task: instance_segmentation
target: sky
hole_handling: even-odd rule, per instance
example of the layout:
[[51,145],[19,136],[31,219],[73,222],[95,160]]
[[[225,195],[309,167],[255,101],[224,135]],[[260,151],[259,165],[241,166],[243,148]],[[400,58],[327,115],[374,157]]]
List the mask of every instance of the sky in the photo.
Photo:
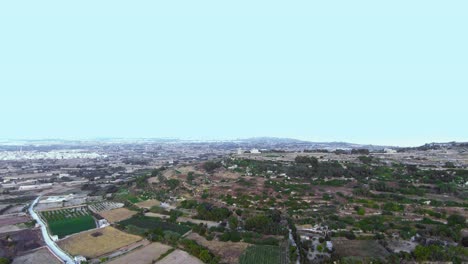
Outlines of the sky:
[[146,138],[165,137],[189,139],[230,139],[265,136],[294,138],[315,141],[342,141],[361,143],[414,146],[430,142],[453,141],[468,141],[468,21],[466,0],[325,1],[121,1],[117,0],[83,1],[1,1],[0,6],[0,139],[23,139],[56,138],[72,139],[101,137]]

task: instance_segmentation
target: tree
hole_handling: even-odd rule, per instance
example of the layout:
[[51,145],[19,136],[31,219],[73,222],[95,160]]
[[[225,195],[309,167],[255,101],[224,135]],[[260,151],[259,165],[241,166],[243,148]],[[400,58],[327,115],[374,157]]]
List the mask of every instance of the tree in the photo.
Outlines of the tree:
[[456,215],[450,215],[447,219],[447,224],[450,226],[455,226],[460,225],[458,226],[464,227],[466,222],[466,218],[464,216],[455,214]]
[[238,225],[238,219],[237,217],[232,215],[232,217],[231,215],[228,219],[229,227],[232,229],[237,229]]
[[161,171],[162,173],[166,168],[164,167],[163,167],[156,169],[152,170],[151,175],[153,177],[161,175]]
[[194,172],[190,171],[192,172],[188,172],[187,179],[187,180],[190,184],[195,178]]
[[221,162],[217,161],[208,161],[203,164],[203,168],[209,173],[215,172],[214,171],[222,166]]
[[201,260],[206,263],[208,263],[211,259],[212,258],[208,250],[201,250],[201,251],[199,255],[200,260]]
[[356,236],[353,231],[346,231],[344,234],[344,235],[347,239],[352,240],[356,239]]
[[318,246],[317,244],[317,251],[322,252],[323,252],[323,247],[320,243]]
[[447,161],[444,166],[446,168],[455,168],[455,164],[452,162]]
[[404,205],[399,204],[391,202],[387,202],[382,206],[382,210],[389,211],[394,211],[392,212],[399,211],[404,211]]
[[243,211],[240,209],[236,209],[235,212],[238,216],[242,216]]
[[429,259],[431,255],[431,249],[428,247],[423,247],[425,246],[417,245],[413,253],[417,261],[425,261],[429,260]]
[[197,206],[197,213],[196,217],[197,219],[206,220],[217,221],[221,221],[227,218],[231,215],[231,213],[229,209],[224,207],[216,207],[209,203],[202,203]]
[[164,231],[164,240],[168,243],[174,245],[176,244],[180,237],[180,234],[177,233],[172,231]]
[[468,235],[467,237],[463,237],[462,240],[461,244],[465,247],[468,247]]
[[177,210],[171,210],[170,213],[170,217],[168,221],[174,223],[177,221],[178,217],[182,215],[182,212],[181,212]]
[[437,186],[439,190],[440,193],[456,193],[457,189],[457,187],[456,183],[453,182],[445,183],[442,182],[442,183],[437,184]]
[[369,165],[373,162],[373,157],[369,156],[359,156],[358,159],[363,163]]
[[362,216],[365,215],[365,209],[362,207],[357,207],[356,210],[357,214]]
[[169,179],[171,180],[167,180],[166,183],[169,187],[170,189],[174,189],[179,186],[180,182],[179,180],[175,179]]
[[258,215],[248,218],[245,222],[245,227],[247,230],[258,231],[263,230],[268,226],[271,224],[271,219],[270,219],[264,215]]
[[351,152],[351,154],[355,154],[368,155],[370,154],[370,151],[367,149],[352,149]]
[[313,168],[317,168],[319,163],[317,158],[313,157],[303,156],[298,156],[295,158],[295,162],[301,164],[308,164],[312,166]]
[[242,238],[240,233],[236,231],[232,231],[231,233],[230,231],[230,240],[233,242],[239,242]]
[[148,176],[144,175],[140,176],[139,175],[136,179],[136,184],[138,188],[143,188],[147,186],[147,180]]

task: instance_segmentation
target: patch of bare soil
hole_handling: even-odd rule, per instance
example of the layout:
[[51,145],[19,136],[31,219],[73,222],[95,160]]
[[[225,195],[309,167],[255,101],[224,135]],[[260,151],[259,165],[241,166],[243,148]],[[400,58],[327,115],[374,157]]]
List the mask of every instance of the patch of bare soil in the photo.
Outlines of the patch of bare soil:
[[62,262],[58,259],[49,251],[47,247],[44,247],[27,254],[17,257],[13,260],[12,264],[35,264],[39,263],[56,264],[61,264]]
[[154,199],[150,199],[150,200],[143,201],[135,204],[137,206],[141,208],[146,208],[148,209],[154,206],[158,206],[160,205],[160,201]]
[[4,216],[0,217],[0,226],[11,225],[22,223],[26,222],[30,220],[27,216],[14,215],[12,216]]
[[0,257],[4,257],[11,258],[20,255],[25,252],[41,247],[45,244],[42,239],[41,232],[39,229],[27,229],[19,231],[8,233],[1,234],[0,239]]
[[[59,241],[58,246],[73,255],[81,255],[92,258],[98,257],[134,243],[143,239],[141,237],[125,233],[109,226],[98,230],[94,230],[73,235],[63,240]],[[103,235],[93,236],[97,232],[101,233]]]
[[148,245],[144,247],[133,251],[121,257],[111,260],[108,264],[125,264],[129,263],[136,264],[150,264],[157,260],[160,256],[168,251],[171,247],[157,242]]
[[156,263],[157,264],[203,264],[203,262],[197,258],[191,255],[184,251],[178,249],[173,252]]
[[104,218],[110,223],[118,222],[129,218],[136,214],[137,212],[124,208],[117,208],[119,209],[115,209],[107,211],[99,212],[99,216],[100,215]]
[[211,242],[207,240],[203,237],[195,233],[192,233],[186,238],[194,240],[202,246],[206,247],[216,255],[220,256],[223,262],[231,264],[239,263],[239,257],[245,250],[249,245],[248,243],[240,242],[225,242],[212,240]]

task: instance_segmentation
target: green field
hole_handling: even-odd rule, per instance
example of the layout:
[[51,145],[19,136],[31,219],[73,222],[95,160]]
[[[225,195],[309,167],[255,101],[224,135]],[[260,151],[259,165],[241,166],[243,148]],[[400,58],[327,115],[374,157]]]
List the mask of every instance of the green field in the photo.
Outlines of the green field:
[[242,264],[280,264],[281,260],[280,247],[278,246],[262,245],[252,245],[247,248],[244,253],[240,256],[239,263]]
[[151,196],[147,193],[143,193],[139,195],[135,195],[128,192],[129,191],[125,189],[121,189],[118,193],[116,193],[117,198],[121,201],[128,201],[134,204],[140,202],[145,201],[151,198]]
[[90,213],[84,206],[79,208],[71,208],[51,211],[47,211],[41,212],[42,217],[46,220],[47,224],[52,235],[57,235],[60,239],[68,235],[84,231],[91,229],[96,228],[95,220],[90,214]]
[[135,216],[131,218],[120,222],[118,224],[125,226],[128,232],[139,234],[137,233],[143,232],[154,229],[160,228],[165,231],[167,230],[172,231],[178,233],[182,235],[189,231],[191,228],[185,225],[180,224],[176,224],[165,222],[157,218],[152,217],[140,216]]

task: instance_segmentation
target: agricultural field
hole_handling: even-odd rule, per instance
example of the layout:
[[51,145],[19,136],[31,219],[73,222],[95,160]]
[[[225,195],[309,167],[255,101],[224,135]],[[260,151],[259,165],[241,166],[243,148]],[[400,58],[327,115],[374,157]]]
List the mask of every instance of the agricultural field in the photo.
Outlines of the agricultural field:
[[332,241],[334,245],[336,252],[335,251],[336,256],[341,257],[372,258],[376,259],[380,258],[384,258],[389,255],[389,252],[376,241],[374,240],[349,240],[345,238],[340,238],[334,239]]
[[99,229],[93,230],[74,235],[62,240],[57,245],[72,255],[82,255],[88,258],[96,258],[98,257],[114,251],[118,249],[142,240],[139,236],[128,234],[112,227],[107,227]]
[[31,220],[28,216],[22,215],[11,215],[7,216],[1,216],[0,219],[0,226],[11,225],[13,225],[30,221]]
[[56,264],[61,264],[62,262],[57,258],[49,251],[47,247],[43,247],[39,249],[24,255],[14,258],[12,264],[35,264],[39,263]]
[[123,189],[116,193],[116,198],[119,200],[124,201],[128,201],[134,204],[135,204],[149,200],[151,197],[147,194],[146,193],[136,194],[130,193],[127,189]]
[[157,242],[155,242],[136,250],[117,258],[110,261],[109,264],[125,264],[129,263],[136,264],[148,264],[152,263],[159,258],[159,257],[167,252],[171,249],[171,247]]
[[140,216],[135,216],[131,218],[118,223],[125,227],[129,232],[141,235],[146,231],[154,229],[160,228],[165,231],[172,231],[178,233],[182,235],[188,232],[191,228],[187,226],[180,224],[176,224],[165,222],[157,218],[152,217]]
[[138,213],[136,211],[132,211],[126,208],[117,208],[119,209],[114,209],[112,210],[99,212],[98,214],[104,218],[110,223],[119,222],[127,219],[132,217],[133,216]]
[[89,204],[89,208],[92,212],[96,213],[104,211],[107,211],[123,207],[125,205],[122,203],[118,203],[106,201],[104,202],[95,203],[90,205]]
[[239,258],[249,245],[248,243],[240,242],[225,242],[214,240],[210,241],[196,233],[192,233],[186,237],[190,239],[207,248],[216,255],[221,257],[224,263],[232,264],[239,263]]
[[4,233],[8,233],[17,231],[21,231],[21,230],[25,229],[18,225],[0,225],[0,234]]
[[16,214],[12,215],[0,216],[0,234],[3,233],[13,232],[28,228],[28,224],[32,223],[30,218],[24,215],[20,214]]
[[263,264],[284,263],[288,263],[286,259],[281,256],[280,246],[258,245],[252,245],[246,249],[244,253],[240,256],[239,263],[242,264]]
[[149,199],[151,200],[148,200],[136,203],[135,205],[141,208],[145,208],[149,209],[154,206],[159,206],[161,203],[157,200],[153,199]]
[[54,235],[56,235],[60,238],[73,234],[77,233],[91,229],[96,228],[95,220],[92,216],[89,211],[86,207],[76,207],[74,208],[70,208],[57,210],[47,211],[42,211],[41,214],[46,221],[50,231]]
[[0,257],[13,258],[16,256],[24,254],[24,253],[38,248],[44,246],[44,243],[42,239],[41,232],[39,229],[27,229],[19,231],[1,234],[0,237]]
[[156,264],[202,264],[204,263],[197,258],[192,256],[186,252],[178,249],[165,257],[161,260],[156,262]]

